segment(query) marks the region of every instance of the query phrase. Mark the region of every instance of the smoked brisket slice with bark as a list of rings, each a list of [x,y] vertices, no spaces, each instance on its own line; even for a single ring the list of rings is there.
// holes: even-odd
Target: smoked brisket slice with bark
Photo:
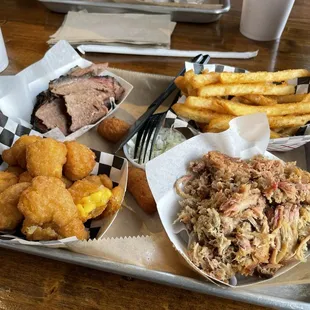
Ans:
[[[62,76],[50,82],[48,90],[41,93],[37,96],[37,102],[32,114],[31,121],[35,129],[44,133],[58,126],[65,136],[87,125],[93,124],[107,114],[111,107],[112,101],[116,102],[120,100],[125,90],[114,77],[108,76],[97,76],[107,69],[107,64],[98,64],[83,68],[75,67],[69,71],[67,75]]]
[[[49,88],[54,94],[66,96],[67,95],[90,90],[96,90],[101,91],[105,93],[110,97],[115,98],[115,102],[119,100],[125,89],[112,77],[108,76],[94,76],[90,73],[86,74],[78,77],[66,76],[62,76],[59,78],[50,82],[49,84]]]
[[[33,112],[31,116],[31,123],[34,127],[34,129],[40,131],[38,132],[44,133],[54,128],[58,127],[62,131],[64,135],[68,135],[71,122],[70,118],[66,111],[65,102],[63,98],[55,95],[48,90],[40,93],[37,97],[37,102],[34,108]]]
[[[65,104],[66,102],[67,112],[71,118],[71,122],[70,131],[73,132],[87,125],[94,123],[100,119],[108,113],[108,109],[107,107],[110,103],[110,96],[107,94],[97,90],[91,89],[82,93],[72,93],[64,96]]]

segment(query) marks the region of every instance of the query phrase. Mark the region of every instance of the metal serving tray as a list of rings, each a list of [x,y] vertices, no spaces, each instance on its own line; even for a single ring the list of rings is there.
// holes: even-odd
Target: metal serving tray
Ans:
[[[62,13],[66,13],[69,11],[77,11],[86,9],[88,12],[119,13],[135,13],[170,14],[172,21],[180,22],[207,23],[214,22],[220,18],[222,14],[228,12],[230,9],[230,0],[220,0],[220,4],[223,4],[222,8],[218,9],[185,8],[171,7],[162,6],[158,5],[144,4],[118,3],[99,1],[67,0],[38,0],[51,11]]]
[[[245,289],[224,289],[204,280],[198,280],[182,276],[179,276],[168,273],[150,270],[131,265],[122,264],[81,254],[70,252],[66,250],[45,248],[33,246],[28,246],[16,244],[0,243],[0,248],[4,248],[25,253],[39,256],[60,261],[118,274],[180,288],[229,299],[279,309],[310,309],[310,285],[285,285],[273,287],[249,287]]]

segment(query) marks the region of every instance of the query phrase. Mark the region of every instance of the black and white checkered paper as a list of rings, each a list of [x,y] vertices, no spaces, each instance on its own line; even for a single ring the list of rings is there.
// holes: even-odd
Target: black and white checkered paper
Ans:
[[[96,150],[92,150],[96,156],[96,164],[91,174],[94,175],[101,174],[105,174],[109,176],[113,182],[113,186],[121,185],[126,191],[127,184],[128,162],[124,158],[107,153],[101,152]],[[17,140],[23,135],[33,135],[42,136],[41,134],[27,127],[20,125],[0,112],[0,154],[6,149],[10,148],[14,143]],[[19,229],[9,235],[9,232],[0,232],[0,242],[6,242],[33,245],[38,245],[58,248],[59,247],[66,247],[66,244],[77,241],[77,237],[72,237],[59,240],[35,242],[25,240]],[[90,220],[85,223],[84,224],[90,235],[90,239],[96,239],[100,238],[112,223],[114,220],[117,214],[114,215],[101,220]],[[0,170],[2,171],[7,168],[7,164],[5,163],[0,155]]]
[[[300,128],[295,136],[275,139],[271,139],[268,146],[268,151],[275,151],[284,152],[292,150],[306,144],[306,143],[310,141],[310,124]],[[230,72],[241,73],[248,72],[247,70],[235,67],[217,64],[210,64],[203,65],[187,62],[185,63],[186,71],[193,70],[198,75],[202,70],[207,69],[211,72]],[[169,119],[170,128],[172,126],[176,128],[181,132],[181,127],[187,128],[186,131],[188,132],[192,132],[192,135],[199,134],[199,129],[194,122],[178,116],[170,110],[166,117]],[[288,83],[295,86],[295,93],[298,94],[310,93],[310,77],[306,77],[304,78],[298,78],[288,81]]]

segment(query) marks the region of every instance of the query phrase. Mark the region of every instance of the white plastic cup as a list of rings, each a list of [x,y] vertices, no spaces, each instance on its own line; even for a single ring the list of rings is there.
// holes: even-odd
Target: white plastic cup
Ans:
[[[9,62],[8,58],[4,41],[1,30],[1,27],[0,29],[0,72],[4,71],[7,67],[9,63]]]
[[[243,0],[241,19],[240,28],[240,32],[245,36],[251,39],[259,41],[268,41],[275,40],[281,37],[281,36],[286,24],[295,0]]]

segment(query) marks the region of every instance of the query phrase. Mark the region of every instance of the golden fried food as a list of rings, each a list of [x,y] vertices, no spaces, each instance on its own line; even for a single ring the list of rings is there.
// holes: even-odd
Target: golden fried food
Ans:
[[[120,186],[116,186],[116,187],[112,189],[112,195],[108,203],[106,208],[101,215],[101,217],[107,217],[112,215],[116,213],[121,207],[122,202],[124,195],[124,191],[122,187]]]
[[[9,187],[17,183],[18,183],[18,178],[14,173],[10,172],[8,172],[0,171],[0,193],[2,192]]]
[[[9,165],[11,166],[15,166],[18,165],[17,159],[13,153],[12,147],[8,149],[4,150],[1,155],[4,162],[5,162]]]
[[[216,105],[221,105],[226,111],[226,113],[238,116],[246,115],[260,112],[265,113],[269,116],[278,116],[296,114],[310,114],[310,104],[306,102],[292,103],[284,103],[280,105],[268,106],[250,106],[243,104],[235,102],[231,102],[230,100],[216,99],[215,101]],[[219,109],[217,107],[213,109]]]
[[[126,122],[117,118],[113,117],[112,118],[106,119],[102,121],[99,125],[97,129],[98,134],[108,141],[114,143],[118,142],[118,141],[126,135],[130,127],[130,125]]]
[[[93,151],[92,151],[86,146],[75,141],[64,142],[67,149],[67,160],[64,166],[64,175],[70,180],[74,181],[82,179],[90,174],[96,164],[95,159],[95,155]]]
[[[24,135],[19,138],[13,145],[10,149],[4,152],[4,161],[5,161],[10,165],[15,165],[17,164],[24,169],[26,169],[26,147],[31,144],[40,140],[42,140],[42,138],[38,136],[32,136]]]
[[[52,240],[75,236],[79,239],[87,239],[88,235],[82,222],[79,217],[78,211],[69,192],[65,187],[65,184],[58,178],[47,176],[38,176],[33,179],[32,183],[21,195],[18,205],[19,211],[24,215],[25,219],[23,223],[22,230],[23,234],[25,234],[28,240]]]
[[[89,219],[94,218],[102,214],[103,211],[105,210],[112,195],[111,190],[99,183],[95,180],[82,179],[77,181],[68,189],[79,212],[80,217],[83,222],[87,221]]]
[[[153,196],[148,184],[145,171],[142,169],[136,168],[131,166],[128,170],[128,190],[133,196],[140,207],[146,212],[150,214],[155,212],[157,211],[156,204],[156,203]]]
[[[33,177],[38,176],[53,176],[58,178],[62,178],[62,172],[63,166],[66,162],[67,149],[66,146],[62,143],[50,138],[46,138],[31,144],[27,146],[26,150],[27,168],[29,172]]]
[[[295,89],[293,85],[278,85],[272,84],[259,83],[255,84],[212,84],[204,86],[198,89],[197,93],[199,97],[222,96],[232,95],[239,96],[251,94],[268,95],[286,95],[294,93]]]
[[[186,105],[184,106],[200,109],[208,109],[218,113],[225,113],[225,110],[220,106],[215,104],[214,101],[215,99],[211,97],[209,98],[203,98],[199,97],[189,96],[186,100],[184,104]]]
[[[18,176],[24,172],[25,172],[25,170],[19,166],[10,166],[4,171],[13,173],[17,176]]]
[[[72,186],[73,182],[64,176],[63,175],[61,179],[65,185],[67,189]]]
[[[211,109],[199,108],[193,108],[181,103],[177,103],[172,106],[173,111],[179,116],[193,120],[197,122],[203,123],[207,123],[211,121],[212,119],[217,118],[226,114],[222,114],[209,110]]]
[[[5,231],[10,230],[14,230],[22,222],[23,218],[22,213],[18,210],[17,206],[22,192],[30,186],[30,183],[24,182],[22,183],[18,183],[13,185],[9,187],[0,194],[0,230]]]
[[[19,177],[19,182],[32,182],[33,177],[32,177],[28,171],[26,171],[22,173]]]
[[[310,76],[310,72],[305,69],[298,69],[294,70],[284,70],[276,72],[259,72],[237,73],[230,73],[226,72],[220,74],[220,79],[221,83],[234,83],[232,84],[239,83],[252,83],[275,82],[280,82],[291,79],[299,77],[305,77]]]
[[[111,179],[105,174],[100,174],[102,175],[95,175],[87,176],[85,179],[96,183],[100,185],[102,184],[103,185],[109,189],[112,190],[113,186],[113,183]]]

